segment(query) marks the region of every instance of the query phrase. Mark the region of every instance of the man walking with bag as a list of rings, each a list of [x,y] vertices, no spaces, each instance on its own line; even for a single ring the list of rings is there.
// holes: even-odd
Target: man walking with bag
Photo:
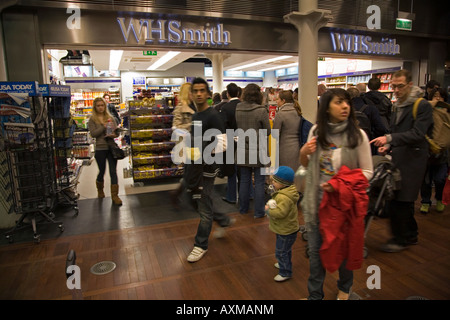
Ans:
[[[424,176],[429,153],[429,145],[424,135],[431,134],[433,126],[432,107],[427,101],[420,101],[416,118],[414,119],[412,110],[414,103],[422,94],[418,87],[413,86],[411,73],[406,70],[400,70],[394,73],[392,80],[392,87],[397,98],[390,124],[390,133],[372,140],[371,143],[378,147],[378,151],[382,156],[390,152],[394,166],[401,171],[401,189],[395,192],[395,196],[389,205],[389,210],[393,238],[380,248],[386,252],[399,252],[406,249],[408,245],[417,244],[418,240],[418,227],[414,215],[414,203],[417,199]]]

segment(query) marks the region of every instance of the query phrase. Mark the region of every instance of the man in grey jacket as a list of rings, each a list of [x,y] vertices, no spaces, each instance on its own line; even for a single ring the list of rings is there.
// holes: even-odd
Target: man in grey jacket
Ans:
[[[390,152],[394,166],[401,171],[401,189],[395,192],[395,198],[389,203],[389,211],[393,238],[380,249],[387,252],[398,252],[406,249],[408,245],[417,244],[418,240],[418,227],[414,217],[414,203],[417,199],[424,176],[429,152],[429,147],[425,135],[431,133],[433,127],[432,108],[428,102],[424,100],[419,104],[416,120],[412,113],[414,102],[422,95],[419,88],[413,86],[411,74],[408,70],[400,70],[394,73],[392,80],[392,87],[397,100],[394,104],[394,109],[390,124],[390,133],[370,141],[377,147],[380,154],[384,155]]]

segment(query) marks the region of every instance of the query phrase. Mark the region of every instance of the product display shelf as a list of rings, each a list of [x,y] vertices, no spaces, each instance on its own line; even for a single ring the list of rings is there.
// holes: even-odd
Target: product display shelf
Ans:
[[[353,72],[340,74],[333,74],[329,75],[319,76],[318,80],[318,84],[325,84],[327,88],[341,88],[346,89],[359,83],[365,83],[367,84],[370,79],[374,77],[380,78],[381,82],[381,86],[379,91],[385,93],[388,98],[393,99],[393,91],[390,85],[390,81],[394,72],[401,69],[398,67],[394,67],[392,68],[376,69],[372,70],[364,71]]]
[[[372,74],[372,77],[380,78],[381,84],[379,91],[385,93],[388,98],[392,100],[394,98],[393,95],[393,91],[390,82],[392,78],[393,72],[388,72],[390,73],[376,73]]]
[[[325,84],[327,87],[338,88],[346,88],[347,82],[346,76],[340,76],[338,77],[330,77],[325,79]]]
[[[166,106],[163,101],[159,101],[162,103],[144,107],[138,102],[129,103],[129,131],[131,143],[131,152],[132,174],[134,182],[143,182],[151,180],[175,177],[180,177],[183,172],[183,168],[173,163],[171,157],[171,152],[176,143],[171,141],[172,132],[173,109]]]
[[[93,103],[94,99],[98,97],[102,97],[106,93],[110,95],[110,103],[115,105],[120,104],[120,90],[111,91],[103,90],[90,91],[92,90],[78,90],[72,93],[71,98],[71,113],[82,114],[91,114],[92,112]]]
[[[114,91],[110,91],[108,92],[110,96],[110,103],[111,103],[115,105],[120,104],[120,91],[118,90]]]
[[[72,152],[75,159],[91,159],[93,156],[93,140],[88,130],[87,129],[76,127],[73,137],[73,147]]]

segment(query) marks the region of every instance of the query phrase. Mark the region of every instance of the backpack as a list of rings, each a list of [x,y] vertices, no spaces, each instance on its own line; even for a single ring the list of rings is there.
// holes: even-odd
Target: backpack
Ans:
[[[391,100],[386,96],[385,97],[384,93],[382,97],[378,97],[378,103],[375,103],[368,95],[363,98],[367,104],[367,100],[369,100],[371,104],[374,104],[378,110],[380,115],[380,117],[386,129],[389,129],[390,125],[389,126],[391,113],[392,104]]]
[[[355,108],[355,114],[359,127],[365,131],[370,141],[371,137],[371,124],[370,120],[367,115],[363,112],[367,107],[369,105],[365,104],[360,110],[356,110]]]
[[[301,120],[298,135],[299,135],[300,145],[300,149],[307,141],[308,135],[310,130],[313,124],[301,116]]]
[[[433,117],[434,124],[432,132],[432,136],[425,135],[430,147],[430,151],[434,154],[438,154],[450,147],[450,115],[449,111],[450,106],[445,103],[438,103],[433,109],[432,113]],[[414,121],[416,119],[418,107],[420,103],[425,98],[419,98],[414,103],[412,112]]]

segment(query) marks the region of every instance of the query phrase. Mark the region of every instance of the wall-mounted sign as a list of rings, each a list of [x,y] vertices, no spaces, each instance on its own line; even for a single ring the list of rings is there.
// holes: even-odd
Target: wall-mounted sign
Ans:
[[[145,81],[146,81],[144,76],[140,77],[133,77],[133,85],[145,85]]]
[[[194,46],[228,46],[231,42],[231,36],[230,32],[225,30],[223,24],[219,23],[215,24],[207,23],[203,26],[192,26],[192,24],[186,26],[179,20],[149,19],[139,19],[118,17],[117,21],[126,44],[134,39],[138,44],[146,45],[147,44],[180,44]]]
[[[60,97],[70,97],[71,95],[71,87],[67,85],[42,84],[44,85],[38,85],[39,91],[43,96]]]
[[[157,51],[143,51],[143,55],[146,56],[157,56]]]
[[[381,38],[380,42],[373,41],[371,36],[363,35],[352,34],[331,32],[330,34],[332,42],[334,52],[353,53],[369,54],[382,55],[396,55],[400,54],[400,45],[396,43],[396,39],[385,38]]]

